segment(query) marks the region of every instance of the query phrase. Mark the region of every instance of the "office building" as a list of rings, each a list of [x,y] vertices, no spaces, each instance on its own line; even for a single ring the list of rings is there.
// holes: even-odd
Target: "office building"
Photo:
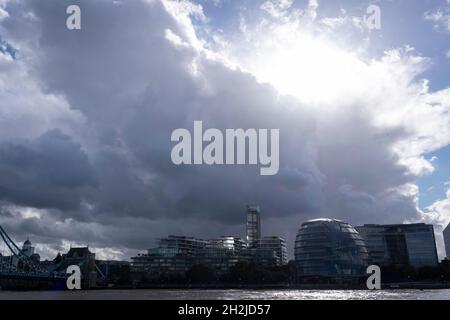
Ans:
[[[206,240],[192,237],[176,236],[170,236],[168,237],[159,239],[157,247],[148,250],[146,254],[141,254],[132,258],[132,272],[139,273],[145,273],[156,277],[161,274],[183,274],[189,270],[195,265],[204,265],[209,267],[219,274],[225,273],[239,261],[244,259],[246,244],[244,240],[240,238],[230,237],[222,237]]]
[[[20,250],[20,254],[28,258],[34,263],[38,264],[40,262],[40,258],[39,254],[35,253],[35,249],[32,245],[31,241],[28,238],[23,244],[21,249]],[[17,255],[3,256],[0,253],[0,270],[5,269],[8,265],[12,268],[16,268],[20,269],[24,267],[24,266],[20,261]]]
[[[30,240],[28,238],[24,243],[22,247],[21,252],[22,254],[30,258],[34,253],[35,248],[32,245]]]
[[[427,224],[420,223],[416,224],[403,224],[381,225],[375,225],[371,224],[357,227],[356,228],[366,242],[369,253],[369,259],[371,264],[376,264],[382,266],[387,266],[391,265],[400,267],[409,265],[418,268],[425,266],[436,266],[438,262],[437,252],[433,226]]]
[[[230,271],[230,269],[240,261],[252,261],[262,267],[271,268],[287,264],[287,253],[285,240],[279,237],[266,237],[254,242],[254,247],[247,247],[246,241],[240,238],[232,237],[222,237],[205,240],[192,237],[176,236],[169,236],[157,240],[157,247],[147,250],[147,254],[140,254],[132,258],[131,269],[133,273],[143,273],[156,278],[163,274],[183,275],[195,265],[203,265],[212,269],[218,275],[222,275]]]
[[[176,236],[169,236],[165,238],[161,238],[157,240],[157,248],[149,249],[148,252],[151,256],[151,254],[159,255],[164,257],[181,256],[191,256],[196,255],[197,251],[205,247],[208,241],[192,237]]]
[[[450,222],[444,230],[443,233],[445,248],[446,253],[446,257],[449,258],[450,256]]]
[[[257,246],[258,242],[258,241],[261,237],[260,211],[259,207],[255,206],[247,206],[246,232],[246,239],[248,246],[248,247],[253,248]]]
[[[275,264],[279,266],[280,265],[286,265],[288,261],[287,255],[287,251],[286,242],[283,238],[276,236],[262,237],[258,242],[257,248],[261,251],[269,251],[274,253],[277,260]]]
[[[349,224],[339,220],[329,219],[318,219],[308,221],[302,224],[298,231],[295,243],[295,259],[298,269],[298,277],[324,277],[328,278],[341,277],[359,277],[365,274],[366,268],[368,264],[368,253],[364,242],[358,232]]]
[[[236,237],[222,236],[224,237],[215,238],[208,241],[206,247],[213,248],[219,248],[227,250],[235,255],[241,255],[242,253],[246,248],[246,242],[241,238]]]

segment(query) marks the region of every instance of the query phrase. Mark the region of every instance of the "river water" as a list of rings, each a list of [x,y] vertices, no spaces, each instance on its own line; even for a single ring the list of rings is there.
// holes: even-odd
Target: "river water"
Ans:
[[[34,291],[22,292],[0,291],[0,300],[8,300],[12,299],[27,300],[136,300],[251,300],[255,299],[268,300],[450,300],[450,289],[443,290],[392,290],[370,291],[346,290],[109,290],[87,291]]]

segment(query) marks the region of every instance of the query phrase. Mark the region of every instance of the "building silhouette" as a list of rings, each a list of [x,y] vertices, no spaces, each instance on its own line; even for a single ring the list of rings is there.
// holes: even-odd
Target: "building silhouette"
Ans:
[[[369,253],[370,263],[382,266],[396,266],[398,267],[411,266],[418,268],[426,266],[436,266],[438,263],[438,259],[433,225],[419,223],[417,224],[403,224],[381,225],[370,224],[356,227],[356,228],[366,242]]]
[[[75,265],[79,266],[82,276],[82,287],[85,288],[95,287],[97,280],[97,271],[95,261],[95,254],[90,251],[88,247],[71,247],[67,253],[63,254],[58,262],[59,267],[61,270],[65,270],[71,265]]]
[[[257,249],[262,252],[268,251],[270,254],[274,254],[277,260],[277,265],[284,265],[288,263],[287,250],[286,241],[282,238],[278,236],[266,236],[258,240],[257,245]]]
[[[260,214],[260,210],[258,206],[247,206],[246,217],[246,240],[249,248],[253,248],[257,247],[259,239],[261,238],[261,229]]]
[[[245,243],[241,238],[227,237],[222,237],[208,240],[191,237],[181,236],[167,236],[169,237],[157,239],[157,247],[148,249],[146,254],[140,254],[132,258],[132,272],[137,273],[146,274],[152,277],[158,277],[162,275],[183,275],[193,267],[197,265],[203,265],[207,266],[218,275],[224,274],[241,259],[245,247]]]
[[[450,254],[450,222],[444,230],[443,233],[445,248],[446,253],[446,257],[449,258]]]
[[[368,252],[364,241],[356,230],[350,224],[334,219],[317,219],[304,222],[298,231],[295,243],[295,260],[298,271],[298,278],[314,277],[331,278],[358,278],[365,274],[368,263]]]
[[[227,273],[239,262],[253,262],[261,267],[268,268],[278,267],[287,264],[287,251],[285,239],[277,236],[261,237],[260,208],[255,206],[247,206],[246,217],[246,240],[238,237],[226,236],[209,239],[202,239],[194,237],[180,236],[170,236],[158,239],[156,247],[148,249],[146,253],[132,257],[131,271],[136,274],[144,274],[151,278],[157,278],[163,275],[183,275],[195,266],[201,265],[206,266],[219,276]]]

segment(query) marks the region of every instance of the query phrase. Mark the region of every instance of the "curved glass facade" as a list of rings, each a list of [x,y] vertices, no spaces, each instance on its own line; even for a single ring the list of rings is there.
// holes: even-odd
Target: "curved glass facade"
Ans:
[[[338,220],[328,219],[318,219],[304,222],[298,231],[295,244],[295,259],[299,268],[300,275],[307,276],[320,276],[324,277],[345,276],[359,276],[364,275],[368,264],[368,253],[364,241],[356,230],[349,224]]]

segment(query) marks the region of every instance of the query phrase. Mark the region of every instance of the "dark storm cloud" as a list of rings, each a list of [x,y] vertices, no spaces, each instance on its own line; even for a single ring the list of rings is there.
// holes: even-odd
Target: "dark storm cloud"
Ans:
[[[52,130],[32,141],[9,141],[0,143],[0,194],[3,199],[20,205],[41,208],[57,208],[63,210],[78,209],[84,194],[95,185],[93,171],[80,145],[74,142],[67,136],[56,130]]]
[[[70,135],[57,130],[49,131],[30,141],[3,141],[0,145],[0,198],[13,205],[47,209],[40,218],[26,217],[20,223],[2,214],[3,220],[16,234],[32,233],[48,244],[53,238],[88,242],[99,247],[116,247],[126,249],[144,249],[154,237],[170,233],[204,236],[231,234],[242,235],[245,205],[254,202],[262,207],[266,233],[287,236],[290,243],[302,220],[322,216],[344,218],[352,223],[396,221],[417,215],[413,197],[387,192],[415,179],[390,150],[390,146],[398,139],[395,128],[386,129],[373,126],[370,115],[357,105],[344,106],[342,111],[317,110],[301,104],[292,98],[279,96],[270,86],[258,83],[252,75],[231,67],[188,45],[179,45],[167,39],[168,29],[189,44],[191,34],[157,1],[101,1],[76,1],[82,8],[82,31],[71,32],[65,28],[65,8],[75,1],[33,1],[9,2],[6,8],[10,16],[1,24],[7,40],[24,50],[18,60],[26,61],[31,78],[36,80],[46,93],[64,97],[71,109],[81,112],[87,121]],[[193,120],[202,120],[206,128],[280,128],[280,172],[277,176],[261,177],[257,167],[222,166],[175,167],[170,160],[170,133],[179,127],[192,130]],[[56,229],[50,227],[54,221],[63,221]]]
[[[98,135],[99,146],[91,155],[101,187],[95,193],[94,203],[99,214],[176,218],[197,216],[229,223],[241,223],[245,204],[249,202],[261,203],[268,215],[286,215],[319,208],[320,203],[310,203],[311,197],[320,200],[321,175],[304,148],[313,131],[314,119],[294,101],[283,101],[270,87],[257,84],[252,76],[231,69],[218,62],[210,61],[192,50],[177,50],[165,37],[167,27],[183,36],[183,32],[158,1],[150,5],[139,1],[114,5],[111,1],[88,2],[82,3],[84,18],[83,30],[77,34],[60,27],[66,3],[62,2],[55,6],[48,3],[31,1],[31,8],[41,22],[41,35],[39,41],[40,58],[33,67],[50,91],[64,94],[72,107],[83,112]],[[207,127],[224,128],[282,128],[281,158],[286,167],[273,179],[259,176],[256,168],[210,168],[206,167],[188,168],[175,167],[170,160],[170,133],[177,128],[191,128],[195,119],[203,120]],[[201,77],[195,77],[187,70],[194,57],[197,61]],[[290,156],[292,151],[298,154],[295,158]],[[277,199],[268,200],[274,193]]]

